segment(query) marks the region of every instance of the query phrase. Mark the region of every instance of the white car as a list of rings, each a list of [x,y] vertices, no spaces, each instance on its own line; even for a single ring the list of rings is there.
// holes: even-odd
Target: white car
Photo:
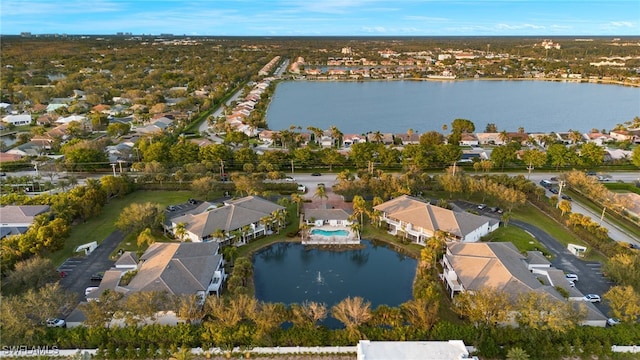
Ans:
[[[66,323],[65,320],[56,318],[50,318],[46,320],[46,326],[49,327],[66,327]]]
[[[300,186],[299,184],[297,190],[302,192],[306,192],[306,186],[301,184]]]
[[[615,318],[608,318],[607,321],[607,325],[610,326],[614,326],[619,324],[620,322],[620,320]]]
[[[577,274],[569,273],[565,275],[567,279],[574,282],[578,281],[578,276]]]
[[[85,296],[89,295],[93,291],[98,289],[98,287],[92,286],[85,288]]]
[[[595,303],[600,303],[601,301],[601,299],[599,295],[593,294],[588,294],[584,296],[584,300],[588,302]]]

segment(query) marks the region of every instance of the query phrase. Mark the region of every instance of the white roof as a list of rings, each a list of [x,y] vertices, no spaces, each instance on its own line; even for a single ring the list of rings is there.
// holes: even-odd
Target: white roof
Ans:
[[[417,360],[449,360],[468,359],[469,353],[463,341],[461,340],[437,341],[378,341],[360,340],[357,346],[357,360],[386,360],[390,359]]]

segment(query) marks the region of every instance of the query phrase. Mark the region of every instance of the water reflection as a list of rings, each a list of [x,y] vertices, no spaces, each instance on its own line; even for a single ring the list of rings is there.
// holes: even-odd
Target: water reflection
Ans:
[[[404,255],[399,255],[389,247],[363,240],[363,248],[335,251],[306,247],[298,243],[274,244],[256,253],[253,259],[254,267],[254,278],[257,299],[268,302],[281,302],[286,304],[301,303],[306,300],[325,303],[329,308],[348,296],[360,296],[372,302],[372,308],[382,304],[396,306],[412,298],[412,284],[416,269],[416,260]]]

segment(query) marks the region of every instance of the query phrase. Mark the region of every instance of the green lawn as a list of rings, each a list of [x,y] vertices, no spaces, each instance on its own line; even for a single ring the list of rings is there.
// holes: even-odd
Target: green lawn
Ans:
[[[567,229],[552,218],[543,213],[536,208],[530,205],[524,207],[514,210],[512,218],[523,221],[538,227],[546,232],[551,236],[566,246],[570,243],[585,246],[591,250],[592,247],[573,234]],[[584,260],[603,262],[606,261],[606,257],[596,251],[589,251]]]
[[[154,202],[164,206],[186,202],[190,198],[195,196],[191,191],[137,191],[122,198],[112,199],[103,209],[101,214],[98,217],[91,219],[85,223],[81,223],[73,226],[70,237],[66,239],[64,248],[62,250],[52,254],[51,259],[56,266],[60,265],[65,259],[71,256],[77,246],[94,241],[100,243],[111,233],[116,230],[115,223],[124,208],[133,203]]]
[[[520,252],[533,251],[537,250],[542,252],[545,256],[549,257],[553,255],[536,239],[527,232],[512,225],[508,226],[501,226],[495,231],[483,237],[482,241],[493,242],[512,242]]]

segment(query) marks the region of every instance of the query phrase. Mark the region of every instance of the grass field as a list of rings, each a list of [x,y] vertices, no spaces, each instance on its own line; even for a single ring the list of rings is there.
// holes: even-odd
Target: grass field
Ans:
[[[101,214],[98,217],[91,219],[85,223],[81,223],[73,226],[70,237],[66,241],[63,249],[51,255],[52,262],[57,266],[73,254],[77,246],[94,241],[100,243],[111,233],[116,230],[115,223],[123,209],[133,203],[142,203],[147,202],[158,203],[164,207],[171,204],[176,204],[185,202],[195,195],[189,191],[137,191],[122,198],[112,199],[103,209]]]

